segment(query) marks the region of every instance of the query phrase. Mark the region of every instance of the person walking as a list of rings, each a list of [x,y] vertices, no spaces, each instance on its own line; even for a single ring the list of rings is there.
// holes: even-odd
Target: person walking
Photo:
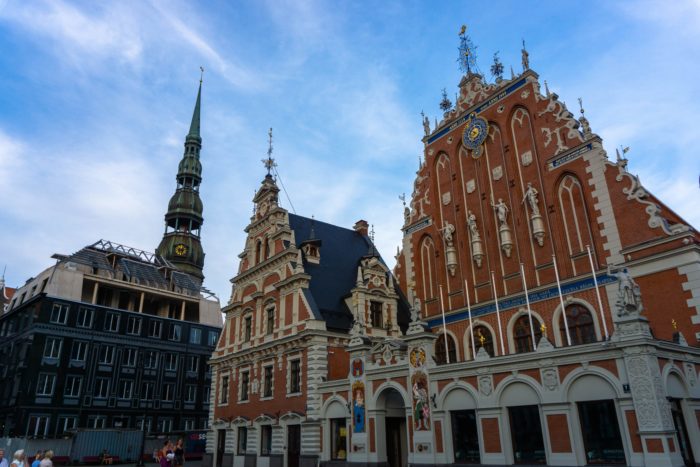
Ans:
[[[4,449],[0,449],[0,467],[8,467],[9,465],[7,460],[4,455],[5,453]]]
[[[20,450],[15,451],[11,465],[13,467],[25,467],[25,457],[24,450],[22,449],[18,449]]]
[[[176,443],[174,452],[175,456],[174,462],[176,467],[183,467],[185,462],[184,457],[184,442],[183,438],[179,438]]]
[[[32,463],[31,462],[31,467],[40,467],[41,460],[43,456],[43,451],[39,450],[36,454],[34,459]]]
[[[40,463],[40,467],[53,467],[53,465],[52,458],[54,454],[52,450],[46,450],[44,454],[43,459]]]

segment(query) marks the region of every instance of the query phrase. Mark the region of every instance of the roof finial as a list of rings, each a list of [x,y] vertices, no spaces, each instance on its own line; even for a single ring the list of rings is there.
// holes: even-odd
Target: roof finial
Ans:
[[[203,66],[200,66],[200,72],[201,70],[200,77],[200,85],[202,84],[203,78],[204,69]]]
[[[466,33],[467,29],[467,25],[462,25],[459,35],[460,39],[458,63],[461,71],[465,73],[469,76],[473,73],[479,73],[476,64],[476,48],[471,41],[470,37]]]
[[[492,75],[499,83],[502,79],[504,67],[498,56],[499,50],[494,53],[493,59],[494,61],[490,69]]]
[[[582,103],[582,98],[579,97],[578,99],[580,110],[581,115],[579,119],[579,122],[581,125],[584,137],[587,139],[592,136],[592,132],[590,126],[590,124],[584,114],[584,109]]]
[[[440,107],[443,112],[446,113],[452,109],[452,103],[449,99],[447,95],[446,88],[442,88],[442,99],[440,103]]]
[[[546,97],[548,97],[550,96],[550,92],[548,86],[548,84],[546,80],[544,80],[545,89],[546,95]]]
[[[314,230],[315,224],[315,218],[313,214],[312,213],[311,220],[311,225],[309,237],[309,240],[314,240],[315,238],[315,228]]]
[[[269,145],[267,154],[267,158],[262,160],[264,165],[267,170],[267,175],[270,176],[272,171],[276,165],[274,158],[272,158],[273,147],[272,138],[272,128],[270,128],[268,133],[269,139]]]
[[[522,56],[522,61],[523,71],[527,71],[530,67],[529,62],[529,53],[527,52],[524,39],[522,39],[522,48],[521,52]]]

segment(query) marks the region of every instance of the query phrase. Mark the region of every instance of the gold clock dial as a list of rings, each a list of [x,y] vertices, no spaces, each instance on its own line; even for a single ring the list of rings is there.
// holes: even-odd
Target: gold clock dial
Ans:
[[[178,256],[184,256],[187,252],[187,246],[183,244],[179,244],[175,246],[175,254]]]

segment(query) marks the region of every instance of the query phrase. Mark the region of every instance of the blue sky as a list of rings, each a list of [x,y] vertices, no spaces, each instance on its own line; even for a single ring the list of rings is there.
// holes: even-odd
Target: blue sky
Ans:
[[[274,152],[280,173],[297,213],[349,227],[362,218],[374,224],[379,251],[391,262],[401,237],[402,207],[397,195],[410,192],[422,147],[421,109],[434,120],[443,87],[453,99],[461,75],[456,65],[459,27],[465,22],[477,49],[480,70],[487,71],[497,50],[506,67],[520,71],[521,37],[527,41],[531,66],[577,115],[577,97],[582,97],[593,131],[602,136],[609,155],[620,145],[631,146],[629,170],[640,175],[642,183],[694,226],[700,226],[698,186],[700,134],[696,126],[700,91],[700,0],[591,2],[531,1],[372,2],[308,1],[167,2],[151,1],[88,2],[0,0],[0,267],[6,264],[8,286],[19,285],[51,264],[52,253],[69,253],[102,238],[153,251],[163,233],[163,220],[194,103],[200,65],[205,67],[202,112],[205,276],[207,286],[227,302],[252,208],[251,199],[265,172],[260,161],[266,154],[268,127],[274,127]]]

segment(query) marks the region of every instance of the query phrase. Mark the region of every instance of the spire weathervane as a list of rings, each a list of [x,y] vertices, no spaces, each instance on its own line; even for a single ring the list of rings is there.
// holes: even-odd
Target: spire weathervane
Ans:
[[[468,75],[479,72],[476,65],[476,51],[477,47],[474,46],[470,38],[466,33],[467,29],[467,25],[462,25],[459,35],[460,39],[460,44],[458,48],[459,54],[458,62],[460,70]]]
[[[200,75],[200,85],[202,84],[203,78],[204,69],[203,66],[201,66],[199,67],[201,72]]]
[[[267,158],[262,160],[264,166],[267,170],[267,175],[270,176],[272,171],[276,165],[274,158],[272,158],[273,147],[272,140],[272,128],[270,128],[268,133],[269,139],[269,145],[267,154]]]
[[[501,81],[503,75],[504,67],[498,56],[498,51],[494,53],[493,59],[494,61],[492,65],[490,70],[492,75],[497,81]]]

